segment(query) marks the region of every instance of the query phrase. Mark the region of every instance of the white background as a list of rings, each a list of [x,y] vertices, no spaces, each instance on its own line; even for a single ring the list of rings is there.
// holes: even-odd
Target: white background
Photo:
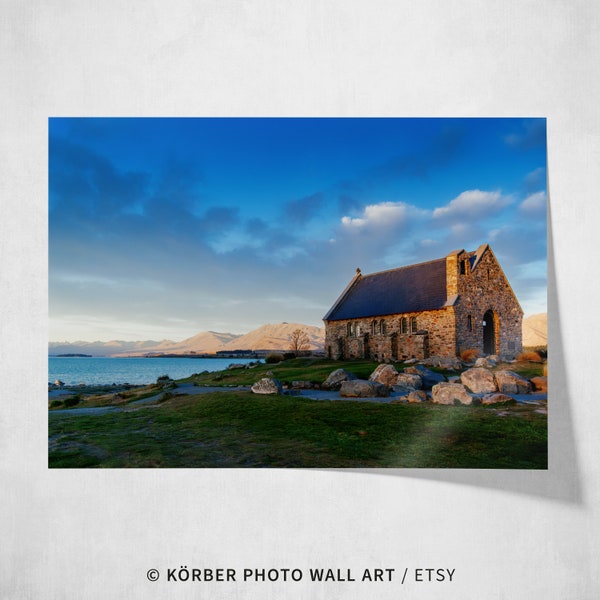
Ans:
[[[2,408],[0,415],[0,597],[12,599],[292,598],[591,599],[599,596],[599,401],[592,386],[596,373],[598,217],[600,7],[590,1],[427,1],[423,2],[281,1],[4,2],[0,6],[0,120],[1,268],[0,373]],[[545,116],[548,120],[551,392],[550,401],[550,467],[547,472],[406,470],[376,472],[297,470],[48,470],[46,397],[47,313],[47,117],[49,116],[241,116]],[[280,567],[387,568],[445,567],[457,569],[452,583],[212,584],[166,583],[166,568],[191,567]],[[144,573],[153,566],[163,572],[159,583],[148,582]]]

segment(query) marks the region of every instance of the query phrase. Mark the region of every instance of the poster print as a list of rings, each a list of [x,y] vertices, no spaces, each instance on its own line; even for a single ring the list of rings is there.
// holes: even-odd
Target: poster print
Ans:
[[[53,118],[49,120],[49,285],[50,313],[49,378],[49,467],[261,468],[265,467],[546,469],[547,465],[546,208],[546,123],[544,118]]]

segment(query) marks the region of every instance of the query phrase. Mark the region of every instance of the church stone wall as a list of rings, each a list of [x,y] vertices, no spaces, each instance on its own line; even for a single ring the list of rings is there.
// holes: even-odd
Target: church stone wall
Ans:
[[[391,315],[381,317],[334,321],[326,322],[325,354],[335,359],[370,358],[376,360],[400,360],[410,358],[425,358],[430,355],[451,356],[456,354],[454,316],[453,309],[449,307],[441,310]],[[415,332],[410,332],[410,325],[412,316],[417,319],[417,328]],[[402,317],[407,319],[409,333],[402,333]],[[353,324],[353,332],[348,336],[348,324]],[[381,322],[383,322],[385,331],[381,332]]]

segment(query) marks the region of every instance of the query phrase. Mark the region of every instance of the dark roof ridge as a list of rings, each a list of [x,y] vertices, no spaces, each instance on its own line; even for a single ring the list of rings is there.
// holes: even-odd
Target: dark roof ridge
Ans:
[[[389,273],[395,271],[416,267],[433,263],[440,261],[445,261],[447,257],[443,257],[434,259],[427,261],[405,265],[400,267],[396,267],[375,272],[367,274],[361,273],[362,278],[366,278],[374,276],[385,273]]]

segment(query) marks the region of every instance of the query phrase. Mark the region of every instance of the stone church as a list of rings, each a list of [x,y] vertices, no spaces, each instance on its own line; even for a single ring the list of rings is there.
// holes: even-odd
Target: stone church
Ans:
[[[455,356],[468,349],[477,349],[480,355],[496,354],[508,357],[514,356],[522,351],[522,325],[523,311],[502,269],[488,244],[484,244],[474,251],[458,250],[440,259],[366,275],[358,271],[324,318],[326,356],[335,359],[370,358],[376,360],[401,360],[434,356]]]

